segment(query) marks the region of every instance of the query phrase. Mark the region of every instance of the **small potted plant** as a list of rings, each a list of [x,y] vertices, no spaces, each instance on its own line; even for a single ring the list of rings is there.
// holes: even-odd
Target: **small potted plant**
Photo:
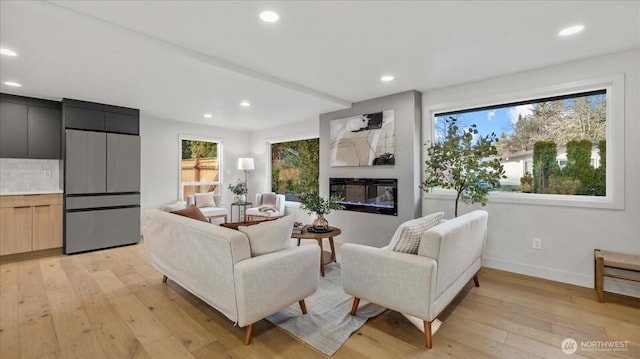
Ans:
[[[227,187],[237,196],[238,200],[240,203],[244,203],[246,200],[247,187],[245,182],[238,180],[235,184],[231,184]]]
[[[317,230],[327,230],[329,227],[328,222],[324,217],[324,215],[328,214],[333,210],[340,210],[345,208],[340,202],[344,200],[343,198],[336,196],[331,196],[327,199],[322,198],[318,193],[305,193],[300,196],[300,208],[305,211],[310,215],[313,213],[318,217],[313,221],[312,227]]]

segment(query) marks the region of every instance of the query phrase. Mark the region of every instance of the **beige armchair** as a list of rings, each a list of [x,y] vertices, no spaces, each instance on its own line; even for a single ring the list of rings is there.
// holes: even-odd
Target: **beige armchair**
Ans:
[[[192,194],[187,196],[187,205],[194,205],[198,207],[203,214],[210,222],[216,218],[221,218],[224,223],[226,223],[228,218],[228,211],[226,208],[217,206],[217,203],[219,203],[219,196],[212,192],[207,192],[205,193],[198,193]]]
[[[425,336],[426,348],[432,348],[431,324],[445,307],[451,302],[470,279],[474,280],[475,286],[479,286],[477,274],[481,266],[481,259],[484,246],[488,215],[486,211],[478,210],[453,219],[442,222],[426,230],[419,239],[417,254],[402,253],[393,251],[388,248],[377,248],[353,244],[344,244],[341,248],[342,259],[341,264],[344,291],[354,297],[351,314],[355,315],[360,299],[362,299],[423,320]]]
[[[271,192],[269,193],[261,193],[256,195],[256,199],[254,205],[254,207],[247,209],[245,213],[248,221],[258,220],[268,218],[275,218],[285,216],[285,196]]]

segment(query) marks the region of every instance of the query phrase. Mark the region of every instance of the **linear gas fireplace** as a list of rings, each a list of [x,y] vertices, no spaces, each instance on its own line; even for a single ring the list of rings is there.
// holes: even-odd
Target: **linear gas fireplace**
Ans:
[[[397,216],[397,179],[378,179],[356,178],[330,178],[330,195],[345,198],[341,203],[345,206],[345,210],[373,213]]]

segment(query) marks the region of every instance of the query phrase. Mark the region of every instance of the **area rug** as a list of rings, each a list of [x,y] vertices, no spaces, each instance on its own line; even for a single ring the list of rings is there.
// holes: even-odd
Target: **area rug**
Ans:
[[[333,264],[325,266],[325,277],[320,277],[319,287],[316,293],[305,299],[308,313],[302,316],[298,302],[266,318],[267,320],[330,357],[340,348],[353,332],[357,331],[368,319],[379,315],[384,312],[386,308],[361,300],[355,317],[350,315],[353,299],[343,291],[341,281],[340,264]]]

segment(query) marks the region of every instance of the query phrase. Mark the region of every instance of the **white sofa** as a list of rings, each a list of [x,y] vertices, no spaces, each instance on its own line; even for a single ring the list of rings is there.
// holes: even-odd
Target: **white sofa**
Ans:
[[[155,209],[146,211],[143,239],[150,263],[167,277],[198,297],[241,327],[246,327],[245,340],[247,346],[250,342],[254,323],[298,301],[301,308],[305,313],[304,299],[317,290],[319,278],[319,248],[315,246],[296,246],[273,252],[252,257],[249,238],[242,232],[165,212]]]
[[[438,224],[426,230],[419,239],[417,254],[395,252],[387,248],[377,248],[353,244],[344,244],[341,248],[341,262],[343,286],[346,293],[355,296],[351,314],[355,315],[360,298],[365,300],[422,320],[424,325],[426,348],[432,348],[431,324],[439,314],[455,297],[470,279],[474,279],[475,285],[479,286],[477,274],[481,266],[481,259],[485,241],[488,213],[481,209]]]

